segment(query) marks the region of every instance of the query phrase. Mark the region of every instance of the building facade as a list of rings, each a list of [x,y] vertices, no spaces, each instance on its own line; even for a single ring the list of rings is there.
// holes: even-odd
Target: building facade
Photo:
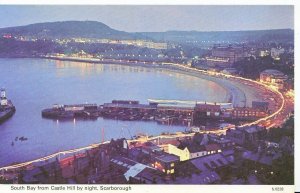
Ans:
[[[214,66],[225,67],[229,67],[234,63],[243,59],[246,55],[246,53],[244,47],[234,47],[230,45],[228,46],[215,45],[212,49],[212,53],[211,56],[206,58],[207,64],[209,66],[216,67]]]
[[[239,127],[235,129],[228,129],[226,132],[226,137],[236,144],[247,147],[257,146],[259,141],[265,139],[267,132],[266,128],[258,126],[249,126],[245,127]]]
[[[281,72],[277,70],[271,69],[267,69],[260,73],[260,80],[261,82],[269,84],[269,85],[277,87],[279,89],[283,89],[286,81],[287,81],[288,77],[288,76]]]
[[[260,118],[262,118],[268,115],[266,111],[262,109],[258,108],[242,107],[236,107],[232,112],[232,117],[233,119],[250,120],[254,120]]]

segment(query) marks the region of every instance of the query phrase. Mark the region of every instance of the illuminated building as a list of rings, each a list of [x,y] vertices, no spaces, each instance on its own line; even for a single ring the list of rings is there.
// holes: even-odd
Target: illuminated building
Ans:
[[[259,141],[265,138],[267,131],[264,127],[254,126],[247,126],[245,127],[239,127],[235,129],[228,129],[226,132],[226,138],[230,139],[232,141],[236,144],[243,146],[248,146],[246,147],[253,146],[257,146]]]
[[[266,116],[267,116],[267,112],[264,110],[258,108],[242,107],[235,107],[233,111],[232,112],[232,118],[237,119],[251,120],[253,119],[262,118]]]
[[[269,104],[268,102],[254,101],[252,101],[252,108],[258,109],[266,111],[268,110]]]
[[[174,174],[175,170],[175,167],[179,161],[179,157],[178,156],[165,153],[162,153],[164,154],[155,157],[154,159],[155,161],[153,165],[155,166],[153,167],[165,173],[166,174]]]
[[[280,89],[283,89],[284,87],[284,85],[288,78],[288,76],[281,72],[277,70],[271,69],[267,69],[260,73],[260,81],[264,83],[266,83],[272,86],[274,86]]]
[[[270,54],[273,59],[275,59],[279,60],[280,59],[279,56],[284,53],[284,49],[282,48],[271,48],[271,50]]]
[[[269,51],[267,50],[261,50],[260,49],[259,54],[260,57],[264,57],[268,55],[269,55]]]
[[[208,66],[214,66],[212,67],[219,66],[224,66],[224,67],[229,65],[229,58],[224,58],[214,57],[210,56],[212,57],[206,57],[206,61]]]
[[[209,66],[215,67],[216,66],[225,67],[229,67],[234,63],[238,61],[243,59],[246,55],[245,54],[244,47],[232,47],[231,45],[227,46],[225,46],[215,45],[212,50],[212,54],[211,56],[206,58],[207,64]]]

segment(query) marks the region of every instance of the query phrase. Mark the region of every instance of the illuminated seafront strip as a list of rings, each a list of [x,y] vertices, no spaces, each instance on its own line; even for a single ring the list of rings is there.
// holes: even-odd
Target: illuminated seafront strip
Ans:
[[[210,76],[217,78],[223,77],[234,80],[238,80],[252,83],[263,87],[279,96],[281,100],[281,104],[279,108],[275,112],[270,115],[252,122],[239,125],[241,127],[246,126],[257,125],[269,120],[279,114],[283,110],[285,103],[285,99],[282,93],[278,89],[260,82],[245,78],[238,76],[231,75],[218,72],[208,71],[203,70],[194,68],[180,64],[170,63],[162,63],[160,67],[165,68],[170,67],[174,67],[178,70],[184,72],[197,72]],[[40,162],[44,162],[62,155],[72,154],[98,147],[102,144],[110,143],[106,140],[105,142],[94,144],[81,148],[77,148],[69,150],[57,152],[47,156],[30,161],[3,167],[0,168],[0,172],[5,171],[12,170],[24,167],[34,163]],[[152,139],[168,137],[175,137],[179,135],[182,136],[190,136],[194,134],[186,134],[180,133],[182,134],[173,135],[171,136],[161,135],[145,139],[141,139],[127,140],[130,141],[137,141],[144,140],[146,141]],[[80,62],[98,62],[94,60],[84,59],[80,59]],[[263,125],[268,129],[274,126],[274,124],[270,124],[268,125]],[[135,65],[139,65],[136,61]],[[127,65],[125,61],[124,65]],[[131,62],[129,65],[132,66]],[[50,59],[55,59],[54,57]]]
[[[285,103],[285,99],[282,93],[276,88],[272,86],[267,85],[263,83],[249,79],[238,76],[235,76],[217,72],[214,72],[197,69],[186,66],[184,66],[180,64],[175,64],[167,63],[184,69],[191,70],[199,72],[210,75],[221,76],[228,78],[232,78],[238,80],[246,81],[263,86],[269,90],[275,93],[280,96],[281,100],[282,101],[279,109],[272,114],[268,116],[257,120],[253,122],[242,124],[244,125],[240,125],[240,127],[249,126],[257,124],[259,124],[264,121],[266,121],[272,118],[281,112],[284,107]],[[269,126],[266,127],[268,128],[272,127],[271,125]]]

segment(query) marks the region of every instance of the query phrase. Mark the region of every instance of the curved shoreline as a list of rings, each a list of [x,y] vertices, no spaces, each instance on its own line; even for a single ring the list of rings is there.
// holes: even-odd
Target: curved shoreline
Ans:
[[[244,91],[243,91],[237,87],[232,84],[226,84],[223,80],[203,74],[200,74],[196,72],[188,72],[170,65],[170,63],[154,63],[156,64],[150,63],[138,62],[114,61],[110,60],[108,61],[104,61],[106,60],[101,61],[98,59],[81,59],[69,58],[49,57],[38,57],[36,58],[45,59],[63,61],[77,62],[96,64],[111,65],[115,65],[133,67],[140,67],[150,69],[164,70],[166,71],[173,72],[195,77],[216,83],[226,91],[226,96],[224,101],[212,101],[215,102],[229,102],[235,104],[234,106],[238,106],[243,107],[247,105],[245,104],[241,104],[240,105],[241,101],[246,101],[246,97]]]
[[[241,126],[246,126],[255,124],[259,124],[262,120],[263,121],[267,120],[273,117],[281,111],[284,105],[284,98],[281,92],[271,89],[264,84],[248,79],[247,79],[240,77],[236,77],[231,75],[227,75],[220,73],[215,73],[210,77],[210,74],[206,71],[193,68],[177,64],[173,64],[167,63],[169,64],[163,64],[154,66],[154,68],[173,71],[190,75],[191,72],[193,77],[196,74],[197,77],[202,76],[218,79],[219,77],[219,81],[223,80],[224,77],[227,78],[239,79],[244,81],[248,81],[255,84],[266,87],[271,92],[278,94],[282,100],[281,106],[280,107],[277,111],[272,114],[268,116],[253,122],[243,125]],[[73,153],[87,149],[93,148],[93,147],[101,145],[103,143],[99,143],[99,144],[90,145],[85,147],[54,153],[45,157],[31,161],[25,162],[19,164],[11,165],[0,168],[0,170],[15,169],[21,167],[23,167],[35,162],[48,160],[58,155],[68,153],[70,152]],[[136,64],[120,64],[123,65],[134,67],[140,66],[143,67],[153,68],[153,66],[138,65],[138,63],[134,63]],[[94,63],[96,62],[86,61],[74,61],[75,62],[81,62]],[[217,75],[223,75],[222,79]],[[69,61],[73,61],[73,60],[67,60]],[[197,74],[198,72],[202,74]],[[51,58],[46,58],[49,59]],[[97,62],[100,63],[102,62]]]
[[[270,115],[266,117],[257,120],[253,122],[245,124],[241,126],[247,126],[257,124],[264,121],[268,120],[274,117],[281,112],[285,104],[285,99],[282,93],[276,89],[265,84],[254,80],[237,76],[225,74],[218,72],[213,72],[199,69],[191,67],[181,64],[161,62],[146,62],[134,61],[128,62],[120,60],[109,59],[109,60],[92,59],[86,58],[84,59],[80,58],[76,58],[48,57],[34,57],[37,58],[48,59],[65,61],[82,62],[91,63],[110,64],[123,65],[135,67],[139,66],[149,68],[155,68],[167,70],[175,70],[181,73],[186,73],[190,75],[196,74],[196,76],[205,76],[210,78],[214,78],[215,80],[219,79],[219,81],[226,80],[230,81],[231,79],[243,81],[254,84],[258,86],[262,86],[263,87],[270,92],[274,93],[282,100],[280,107],[274,112]]]

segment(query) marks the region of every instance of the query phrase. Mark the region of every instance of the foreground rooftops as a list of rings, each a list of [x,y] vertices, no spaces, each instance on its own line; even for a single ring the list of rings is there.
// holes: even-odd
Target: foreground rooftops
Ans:
[[[169,154],[165,154],[158,156],[155,158],[159,161],[166,163],[174,162],[179,161],[179,157],[175,155]]]
[[[222,154],[218,153],[219,154],[214,154],[206,156],[201,157],[191,160],[191,163],[197,168],[202,171],[206,171],[211,169],[215,169],[217,168],[226,166],[230,164],[230,163]]]
[[[278,152],[274,152],[273,154],[268,154],[265,152],[257,152],[245,151],[242,156],[243,156],[244,159],[250,160],[261,164],[268,165],[272,165],[273,160],[275,160],[281,157],[282,155],[282,154]]]
[[[197,145],[192,143],[188,143],[184,144],[183,143],[177,147],[180,148],[178,149],[184,150],[186,147],[190,153],[192,153],[201,152],[206,150],[205,146],[201,145]]]
[[[135,177],[140,174],[140,173],[146,169],[151,169],[149,170],[153,171],[157,170],[149,166],[139,163],[127,158],[123,157],[116,157],[110,160],[110,161],[116,164],[124,169],[125,169],[124,177],[125,177],[128,182],[130,178],[131,177]]]

